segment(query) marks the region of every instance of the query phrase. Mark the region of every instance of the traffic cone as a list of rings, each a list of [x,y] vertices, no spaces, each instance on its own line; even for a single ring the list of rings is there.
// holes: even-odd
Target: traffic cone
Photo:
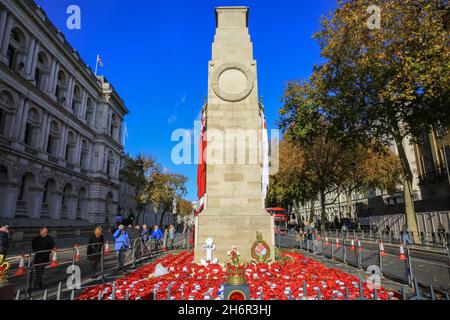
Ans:
[[[339,238],[337,238],[336,241],[336,248],[340,248]]]
[[[76,262],[80,262],[80,255],[79,246],[77,245],[75,245],[75,254],[74,261]]]
[[[57,256],[57,252],[56,247],[52,252],[52,261],[50,265],[51,268],[54,268],[58,266]]]
[[[325,246],[329,246],[330,245],[328,237],[326,237],[325,240]]]
[[[381,256],[385,256],[386,254],[384,250],[384,246],[382,242],[380,242],[380,250]]]
[[[358,251],[361,252],[363,251],[362,248],[360,240],[358,240]]]
[[[106,241],[104,253],[107,254],[109,254],[110,253],[109,242],[110,241]]]
[[[162,251],[162,252],[166,252],[166,247],[165,242],[163,242]]]
[[[351,241],[351,245],[350,249],[351,251],[355,251],[355,244],[353,238]]]
[[[20,276],[24,276],[26,273],[25,263],[24,259],[25,259],[24,255],[22,255],[19,264],[19,266],[15,274],[15,276],[20,277]]]
[[[400,260],[407,260],[407,257],[406,257],[404,248],[402,242],[400,245],[400,257],[399,255]]]

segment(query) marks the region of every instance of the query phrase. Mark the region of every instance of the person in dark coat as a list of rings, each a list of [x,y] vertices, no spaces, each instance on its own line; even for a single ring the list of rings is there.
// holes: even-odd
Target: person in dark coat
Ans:
[[[6,260],[6,258],[9,246],[9,226],[5,225],[0,228],[0,264],[3,263],[4,260]]]
[[[90,261],[92,269],[92,274],[91,278],[94,279],[98,278],[97,271],[98,265],[101,261],[101,256],[104,243],[103,229],[98,226],[90,236],[87,249],[87,259]]]
[[[34,288],[41,289],[43,286],[42,281],[45,269],[46,264],[50,263],[50,256],[51,252],[55,247],[53,238],[48,235],[48,229],[44,226],[40,228],[39,236],[35,237],[32,242],[32,249],[35,253],[34,264],[35,275],[34,273]]]

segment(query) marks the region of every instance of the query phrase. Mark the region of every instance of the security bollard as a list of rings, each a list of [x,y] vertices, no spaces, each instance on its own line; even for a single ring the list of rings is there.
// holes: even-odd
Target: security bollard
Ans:
[[[21,291],[22,290],[18,289],[16,295],[15,300],[18,301],[20,300]]]
[[[47,300],[48,292],[48,291],[49,290],[45,289],[42,300],[45,300],[43,301]]]
[[[57,290],[56,299],[58,301],[59,301],[61,297],[62,284],[63,283],[59,282]]]
[[[114,301],[116,297],[116,282],[113,282],[112,287],[111,300]]]

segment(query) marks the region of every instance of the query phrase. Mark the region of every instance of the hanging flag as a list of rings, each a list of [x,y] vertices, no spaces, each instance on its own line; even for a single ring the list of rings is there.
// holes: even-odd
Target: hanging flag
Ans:
[[[104,66],[101,58],[99,54],[97,54],[96,64],[95,71],[95,75],[97,75],[98,69],[99,64],[103,69]]]
[[[262,134],[262,195],[263,199],[266,199],[268,191],[269,183],[269,143],[267,125],[265,116],[263,112],[262,113],[262,119],[263,123]]]
[[[102,67],[104,67],[102,60],[100,56],[100,55],[97,54],[97,63]]]
[[[199,205],[196,211],[196,215],[200,214],[203,210],[206,196],[206,160],[204,157],[207,145],[206,132],[207,131],[206,124],[206,108],[204,108],[202,115],[202,122],[200,130],[199,156],[199,160],[197,176],[197,181],[198,193]]]

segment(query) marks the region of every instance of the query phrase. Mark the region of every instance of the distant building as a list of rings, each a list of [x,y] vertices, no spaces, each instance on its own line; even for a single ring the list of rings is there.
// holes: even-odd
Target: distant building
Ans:
[[[122,122],[128,111],[124,102],[105,77],[97,77],[69,44],[62,33],[50,22],[43,10],[30,0],[15,1],[11,0],[2,0],[0,6],[0,220],[21,220],[25,224],[32,220],[66,221],[84,220],[97,224],[112,224],[118,208],[119,194],[119,170],[120,158],[123,147],[121,143]]]

